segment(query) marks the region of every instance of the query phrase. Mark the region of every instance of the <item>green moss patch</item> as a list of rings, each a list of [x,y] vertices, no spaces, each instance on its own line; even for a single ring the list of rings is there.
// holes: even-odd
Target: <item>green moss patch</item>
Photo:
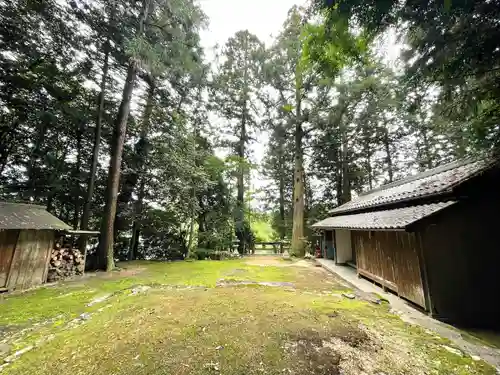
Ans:
[[[35,344],[35,348],[4,369],[7,374],[46,374],[69,373],[73,375],[170,374],[342,374],[495,374],[494,370],[483,362],[450,353],[442,345],[450,343],[404,323],[396,316],[389,313],[387,306],[341,297],[339,291],[344,287],[321,269],[298,266],[257,266],[244,260],[179,262],[178,263],[136,262],[122,266],[122,272],[93,277],[84,282],[41,289],[28,294],[8,297],[1,304],[10,312],[1,318],[3,323],[30,326],[30,313],[39,319],[56,318],[18,337],[14,349]],[[217,279],[292,282],[296,288],[249,286],[216,288]],[[19,318],[11,311],[16,308],[25,309]],[[58,317],[60,311],[68,311]],[[44,336],[52,339],[43,341]]]

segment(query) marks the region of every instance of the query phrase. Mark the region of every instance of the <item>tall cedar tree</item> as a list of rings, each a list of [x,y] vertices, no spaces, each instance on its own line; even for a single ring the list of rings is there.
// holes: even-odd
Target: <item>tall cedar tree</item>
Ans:
[[[237,158],[238,167],[237,174],[237,194],[235,216],[235,228],[237,237],[239,241],[239,253],[246,252],[246,245],[248,226],[245,220],[245,177],[248,173],[247,146],[252,138],[257,126],[258,109],[256,105],[257,94],[262,82],[263,65],[265,50],[263,45],[256,36],[251,34],[247,31],[239,31],[229,39],[222,50],[221,63],[217,68],[214,79],[214,106],[220,116],[226,120],[230,129],[229,136],[238,140],[230,143]]]

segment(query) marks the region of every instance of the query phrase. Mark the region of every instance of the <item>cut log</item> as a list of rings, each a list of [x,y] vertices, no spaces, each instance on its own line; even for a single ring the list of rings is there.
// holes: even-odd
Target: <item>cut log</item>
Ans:
[[[48,281],[55,281],[76,275],[80,275],[84,273],[84,268],[85,268],[83,255],[81,253],[77,248],[73,248],[71,243],[63,242],[61,247],[60,243],[55,244],[51,254],[49,264],[49,270],[47,278]]]

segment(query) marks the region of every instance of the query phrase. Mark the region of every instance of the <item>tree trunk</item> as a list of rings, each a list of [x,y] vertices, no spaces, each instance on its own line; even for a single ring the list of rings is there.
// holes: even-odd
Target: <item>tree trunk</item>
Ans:
[[[5,169],[8,163],[10,155],[12,154],[17,141],[15,134],[15,130],[18,126],[18,121],[12,120],[10,122],[10,126],[4,126],[0,127],[0,176],[2,176]]]
[[[433,165],[431,156],[430,151],[430,147],[428,138],[427,129],[424,127],[421,132],[423,144],[423,148],[424,158],[422,165],[423,166],[422,170],[431,169]]]
[[[200,234],[204,233],[206,230],[205,219],[206,221],[205,214],[205,208],[203,202],[203,200],[200,196],[198,199],[198,203],[200,211],[200,213],[198,216],[198,237],[200,237]]]
[[[195,178],[192,178],[192,187],[190,220],[189,237],[187,247],[188,256],[192,252],[193,240],[195,230],[196,212],[196,183]],[[198,133],[197,134],[196,123],[194,126],[192,148],[192,156],[196,166],[198,166],[196,150],[196,145]]]
[[[115,240],[118,233],[120,231],[129,229],[129,222],[122,212],[126,211],[132,199],[133,192],[136,188],[143,173],[148,157],[150,147],[148,137],[151,117],[154,106],[154,98],[156,86],[152,78],[148,79],[149,88],[147,94],[146,104],[144,108],[142,123],[139,139],[135,145],[135,153],[133,163],[131,163],[131,171],[125,175],[117,201],[117,213],[115,218],[114,235]]]
[[[342,200],[342,204],[350,201],[352,197],[351,194],[351,185],[349,173],[349,163],[348,142],[347,133],[345,128],[341,128],[341,135],[342,143],[341,147],[342,157],[342,195],[341,193]]]
[[[193,202],[191,210],[190,220],[189,237],[187,246],[188,250],[188,253],[192,252],[193,241],[194,233],[194,226],[196,218],[195,217],[195,209],[194,204],[195,194],[195,190],[193,187]]]
[[[86,194],[80,227],[83,230],[88,230],[91,204],[95,187],[101,139],[102,126],[104,114],[104,109],[106,84],[109,68],[109,39],[105,42],[104,60],[100,85],[100,91],[98,99],[98,104],[97,117],[94,138],[94,142],[92,154],[92,160],[89,177],[88,184],[87,194]],[[79,243],[79,249],[84,255],[87,243],[87,235],[81,235]]]
[[[294,182],[293,197],[294,195],[293,220],[292,238],[291,249],[291,253],[296,256],[300,256],[304,255],[304,207],[305,209],[304,184],[303,153],[302,146],[303,130],[301,124],[297,124],[295,131],[295,159]]]
[[[83,127],[83,123],[79,123],[76,134],[76,151],[77,151],[75,168],[73,177],[74,181],[75,192],[74,197],[74,205],[73,228],[77,231],[79,223],[80,207],[80,181],[81,175],[82,153],[82,145]]]
[[[247,59],[245,59],[245,63],[243,75],[243,93],[242,112],[240,132],[238,148],[239,168],[237,179],[237,190],[236,213],[236,235],[239,241],[238,246],[238,251],[241,255],[246,252],[246,235],[244,206],[244,191],[245,193],[244,178],[246,166],[244,162],[245,160],[245,149],[247,138],[247,131],[246,127],[247,115],[247,104],[248,86],[247,88],[248,68],[246,65]],[[245,44],[245,55],[247,58],[247,47]]]
[[[384,129],[383,141],[384,149],[386,156],[387,169],[389,178],[389,183],[394,181],[393,180],[394,176],[393,178],[394,173],[393,168],[392,154],[391,152],[389,136],[389,132],[387,128]]]
[[[53,198],[54,198],[53,194],[49,193],[47,200],[46,209],[47,212],[53,213]]]
[[[373,188],[373,179],[371,162],[371,158],[372,157],[368,156],[366,161],[367,165],[366,165],[368,176],[368,180],[369,190],[372,190]]]
[[[106,268],[107,271],[111,271],[114,267],[113,237],[114,235],[114,220],[116,213],[117,202],[122,155],[125,138],[127,122],[129,113],[132,94],[136,78],[137,68],[137,60],[130,59],[124,88],[121,102],[114,128],[113,136],[106,194],[106,202],[101,223],[101,232],[99,244],[99,268]]]
[[[246,136],[246,120],[245,107],[244,109],[241,123],[240,134],[240,138],[238,148],[238,155],[240,164],[237,179],[237,197],[236,208],[237,212],[236,221],[236,234],[239,241],[238,248],[238,253],[243,254],[246,249],[245,226],[244,203],[244,180],[245,168],[244,164]]]
[[[141,217],[143,209],[143,202],[145,195],[145,177],[144,174],[141,178],[140,182],[138,198],[134,205],[134,220],[132,226],[132,235],[129,247],[129,260],[134,260],[136,257],[139,243],[140,233],[140,228],[139,221]]]
[[[335,180],[335,184],[337,204],[338,206],[342,204],[342,190],[343,182],[342,175],[341,152],[341,151],[337,143],[337,146],[334,152],[334,156],[333,163],[334,161]]]
[[[138,60],[131,57],[128,64],[127,75],[122,95],[122,98],[114,127],[107,186],[105,207],[101,224],[101,232],[99,244],[99,266],[103,268],[104,264],[108,272],[114,268],[114,248],[113,244],[114,228],[114,221],[116,212],[123,147],[125,139],[128,116],[129,116],[131,100],[137,74],[138,66]],[[145,0],[143,10],[139,24],[139,30],[137,36],[141,37],[143,33],[145,24],[150,12],[151,4],[152,0]]]
[[[28,180],[27,185],[27,189],[24,194],[24,199],[34,198],[35,202],[38,202],[38,187],[37,189],[38,181],[38,174],[36,170],[36,165],[40,156],[41,152],[42,145],[44,144],[47,130],[47,126],[42,123],[39,127],[37,133],[34,148],[30,155],[27,170]]]
[[[282,145],[280,143],[280,166],[281,170],[279,176],[279,204],[280,226],[280,240],[284,240],[286,236],[285,210],[285,177],[284,175],[285,171],[283,159],[282,149]]]
[[[295,102],[296,106],[295,121],[295,141],[294,150],[295,155],[293,199],[293,222],[291,248],[291,254],[297,256],[303,256],[305,252],[304,235],[304,216],[305,202],[303,154],[303,135],[301,105],[301,94],[300,89],[302,86],[301,81],[298,75],[301,73],[296,72],[296,83]]]

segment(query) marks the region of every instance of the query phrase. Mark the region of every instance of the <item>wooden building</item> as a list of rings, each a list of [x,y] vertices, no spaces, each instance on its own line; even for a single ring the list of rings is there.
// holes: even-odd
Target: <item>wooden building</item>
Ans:
[[[50,257],[57,231],[68,231],[72,228],[46,211],[44,207],[29,204],[9,203],[0,202],[0,290],[24,289],[42,283],[46,281]]]
[[[500,288],[500,239],[497,235],[500,229],[500,169],[498,163],[490,160],[467,160],[448,164],[408,178],[388,184],[364,194],[333,210],[331,216],[313,225],[317,229],[324,231],[325,237],[333,239],[334,246],[333,258],[337,264],[347,264],[356,267],[358,274],[374,281],[424,309],[434,316],[444,320],[471,324],[500,325],[500,303],[498,299]]]

